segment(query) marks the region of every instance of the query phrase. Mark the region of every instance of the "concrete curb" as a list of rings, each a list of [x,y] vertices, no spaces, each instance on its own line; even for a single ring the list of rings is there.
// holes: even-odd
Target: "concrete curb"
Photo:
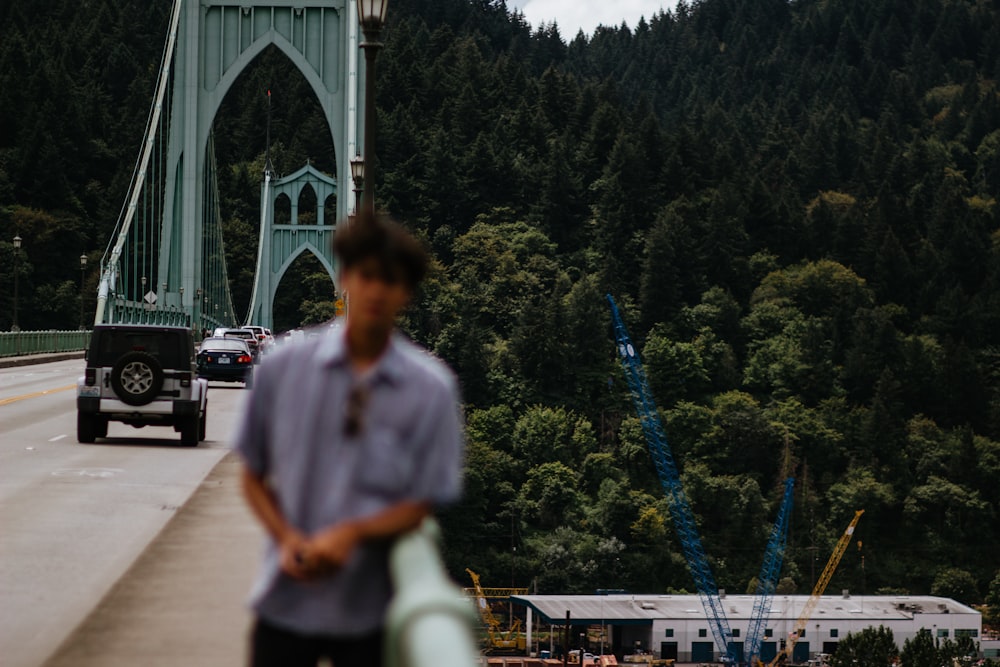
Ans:
[[[0,358],[0,368],[7,368],[46,363],[67,360],[84,358],[84,351],[80,350],[78,351],[53,353],[49,353],[12,357]]]

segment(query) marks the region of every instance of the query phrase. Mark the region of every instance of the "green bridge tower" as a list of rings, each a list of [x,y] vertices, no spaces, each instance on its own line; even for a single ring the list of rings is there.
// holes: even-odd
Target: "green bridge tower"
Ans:
[[[331,232],[337,220],[345,220],[353,205],[353,197],[335,195],[351,192],[350,160],[358,151],[358,138],[363,131],[363,114],[358,114],[358,103],[363,97],[363,59],[359,58],[359,28],[353,0],[273,0],[261,4],[252,0],[177,0],[182,4],[177,29],[165,174],[162,228],[160,234],[159,275],[166,286],[158,304],[175,304],[186,313],[193,313],[203,274],[203,247],[209,143],[214,119],[227,92],[239,76],[265,48],[274,45],[301,71],[318,98],[332,135],[338,173],[333,180],[312,170],[307,175],[323,187],[316,190],[318,215],[331,192],[335,197],[336,220],[324,220],[311,234],[290,230],[262,230],[261,240],[274,233],[275,242],[262,243],[261,251],[281,252],[281,256],[260,258],[257,270],[270,273],[256,280],[251,318],[269,327],[272,295],[291,260],[306,250],[315,253],[333,278],[334,270],[326,239],[320,241],[317,232]],[[262,202],[262,226],[267,217],[264,210],[273,208],[273,200]]]

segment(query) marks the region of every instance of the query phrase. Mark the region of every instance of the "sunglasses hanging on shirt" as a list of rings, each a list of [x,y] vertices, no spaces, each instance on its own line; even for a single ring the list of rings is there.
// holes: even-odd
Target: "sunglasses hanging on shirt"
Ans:
[[[356,437],[362,430],[364,413],[366,409],[369,398],[369,389],[365,384],[357,383],[351,389],[348,395],[345,415],[344,434],[348,437]]]

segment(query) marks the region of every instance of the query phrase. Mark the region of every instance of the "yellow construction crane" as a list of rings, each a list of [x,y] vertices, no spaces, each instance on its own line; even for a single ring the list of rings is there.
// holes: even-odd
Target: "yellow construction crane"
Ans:
[[[844,553],[849,545],[856,526],[865,510],[858,510],[847,528],[837,543],[809,598],[796,622],[795,628],[788,640],[784,649],[778,652],[774,659],[769,663],[768,667],[774,667],[792,655],[795,644],[803,632],[814,610],[831,579]]]
[[[525,639],[521,631],[521,622],[519,618],[513,620],[509,629],[505,631],[501,629],[501,623],[492,612],[489,598],[502,598],[527,592],[527,588],[496,588],[484,589],[481,585],[479,575],[466,567],[466,571],[470,576],[475,587],[469,592],[475,596],[478,609],[487,630],[487,642],[486,652],[491,653],[509,653],[525,650]]]

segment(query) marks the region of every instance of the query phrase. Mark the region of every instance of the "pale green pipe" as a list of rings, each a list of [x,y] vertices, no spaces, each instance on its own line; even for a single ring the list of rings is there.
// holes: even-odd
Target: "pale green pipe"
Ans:
[[[435,521],[427,518],[419,529],[398,539],[390,555],[390,571],[395,593],[386,618],[386,667],[473,667],[480,662],[474,635],[477,619],[474,608],[446,573],[439,554],[440,529]]]

